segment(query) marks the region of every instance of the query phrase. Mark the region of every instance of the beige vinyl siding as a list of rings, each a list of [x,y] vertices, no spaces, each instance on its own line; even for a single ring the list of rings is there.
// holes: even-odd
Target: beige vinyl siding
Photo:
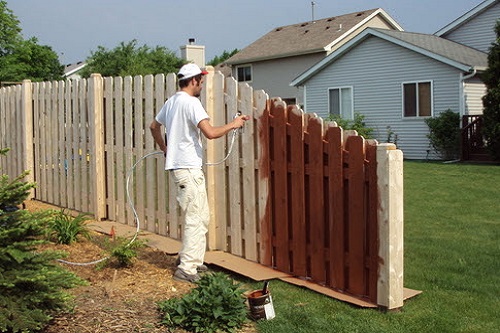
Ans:
[[[389,29],[393,30],[393,29],[388,23],[388,22],[379,16],[375,16],[374,18],[362,25],[351,33],[348,37],[343,39],[338,42],[335,43],[329,51],[328,54],[329,54],[336,50],[354,38],[360,33],[367,28],[371,27],[372,28]],[[340,26],[338,26],[334,28],[340,28]]]
[[[484,84],[478,78],[474,78],[466,81],[464,87],[464,107],[466,115],[475,115],[482,114],[483,112],[482,96],[486,95],[486,88]]]
[[[293,98],[297,98],[302,99],[297,88],[295,87],[290,87],[289,83],[296,77],[325,56],[325,53],[317,53],[315,54],[293,57],[257,62],[252,64],[252,82],[248,83],[253,87],[254,90],[264,90],[270,97]]]
[[[456,29],[448,33],[441,36],[442,37],[468,46],[484,52],[488,52],[492,42],[496,40],[496,36],[494,29],[496,22],[500,17],[500,3],[497,3],[486,11],[475,17],[469,21],[464,23]]]
[[[406,159],[426,159],[429,145],[427,137],[428,129],[423,118],[402,118],[402,83],[416,81],[432,81],[433,93],[433,116],[448,109],[459,112],[460,102],[460,72],[449,66],[376,37],[371,37],[337,60],[306,82],[307,93],[305,111],[309,113],[316,113],[323,117],[328,116],[328,87],[337,86],[353,86],[354,112],[364,114],[367,126],[374,128],[374,136],[380,142],[386,142],[388,125],[398,136],[398,147],[402,149]]]

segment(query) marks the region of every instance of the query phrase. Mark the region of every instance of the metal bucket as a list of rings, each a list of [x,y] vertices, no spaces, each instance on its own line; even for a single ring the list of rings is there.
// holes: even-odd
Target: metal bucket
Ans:
[[[275,313],[272,298],[270,293],[268,290],[264,295],[262,290],[259,289],[251,292],[247,297],[250,310],[250,314],[253,320],[257,320],[264,319],[269,320],[275,318]]]

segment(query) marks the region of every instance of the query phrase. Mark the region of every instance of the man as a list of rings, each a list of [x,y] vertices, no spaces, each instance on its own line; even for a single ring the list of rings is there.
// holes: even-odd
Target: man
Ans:
[[[190,63],[182,66],[177,75],[180,89],[175,95],[168,99],[151,124],[150,129],[155,141],[166,156],[165,169],[170,171],[176,184],[178,193],[177,200],[185,215],[182,247],[179,253],[180,264],[174,274],[174,279],[179,281],[192,282],[196,281],[200,278],[197,272],[198,269],[206,269],[203,263],[206,247],[206,234],[208,230],[209,214],[207,195],[205,184],[205,178],[202,168],[202,145],[200,131],[207,139],[215,139],[223,136],[232,130],[242,127],[249,117],[245,115],[238,116],[230,123],[215,127],[210,124],[209,117],[198,98],[202,89],[204,77],[208,72],[202,70],[195,64]],[[165,126],[165,133],[161,131],[161,126]]]

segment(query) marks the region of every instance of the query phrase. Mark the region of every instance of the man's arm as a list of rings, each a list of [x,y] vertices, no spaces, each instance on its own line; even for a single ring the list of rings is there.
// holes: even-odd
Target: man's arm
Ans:
[[[150,130],[154,140],[161,150],[166,154],[167,149],[167,145],[165,141],[163,133],[161,127],[163,126],[157,120],[153,120],[153,121],[150,126]]]
[[[215,139],[223,136],[233,129],[241,128],[244,124],[251,117],[244,115],[242,115],[237,117],[231,122],[224,125],[215,127],[211,125],[208,119],[205,119],[199,122],[198,126],[203,134],[208,139]]]

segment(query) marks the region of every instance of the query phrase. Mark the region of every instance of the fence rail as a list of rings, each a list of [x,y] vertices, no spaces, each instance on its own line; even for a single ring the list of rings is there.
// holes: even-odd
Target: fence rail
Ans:
[[[277,99],[270,100],[265,93],[211,71],[206,79],[201,99],[214,125],[226,124],[238,111],[253,117],[238,136],[231,155],[223,164],[205,167],[211,215],[208,238],[208,250],[221,250],[318,283],[389,309],[403,306],[402,154],[394,145],[365,140],[354,132],[347,131]],[[99,219],[135,225],[127,200],[127,188],[141,221],[141,228],[174,239],[182,239],[182,217],[176,201],[175,187],[165,171],[161,154],[142,158],[156,150],[148,126],[158,109],[176,90],[175,74],[104,78],[96,74],[87,79],[70,81],[33,83],[25,80],[22,85],[0,89],[0,148],[9,147],[13,150],[6,158],[0,158],[1,172],[15,177],[24,170],[31,170],[27,180],[38,183],[32,198],[59,206],[92,213]],[[206,159],[209,163],[222,159],[227,153],[229,137],[205,141]]]

